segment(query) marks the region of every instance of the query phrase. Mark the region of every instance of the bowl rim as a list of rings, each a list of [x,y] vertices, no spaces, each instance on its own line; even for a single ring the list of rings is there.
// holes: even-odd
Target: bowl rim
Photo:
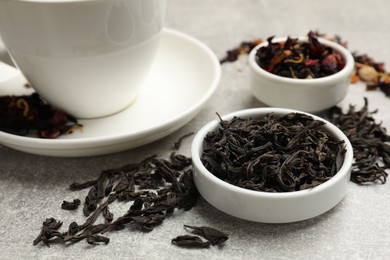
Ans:
[[[224,120],[229,120],[236,116],[246,118],[264,116],[269,113],[273,113],[276,115],[283,115],[289,113],[302,113],[311,116],[316,120],[322,121],[326,123],[324,127],[328,130],[333,137],[337,139],[344,140],[346,150],[342,166],[338,172],[329,180],[314,187],[298,191],[284,192],[274,192],[256,191],[236,186],[220,179],[210,172],[203,164],[200,159],[200,155],[203,149],[204,139],[207,133],[217,129],[219,125],[219,118],[211,121],[201,128],[194,137],[191,148],[191,153],[193,166],[196,170],[210,181],[226,190],[230,190],[236,193],[240,193],[245,196],[251,196],[259,198],[279,199],[288,198],[296,198],[303,197],[317,193],[327,189],[342,180],[349,172],[351,168],[353,160],[353,149],[349,140],[342,131],[333,124],[322,118],[313,114],[297,110],[284,108],[251,108],[233,112],[220,117]]]
[[[274,74],[265,70],[258,65],[256,61],[256,53],[258,49],[269,44],[267,40],[259,44],[250,51],[248,58],[249,65],[253,72],[263,77],[283,83],[287,83],[297,85],[309,85],[307,84],[315,85],[320,83],[337,81],[345,77],[350,77],[352,72],[354,68],[355,63],[354,58],[349,50],[344,47],[336,42],[332,41],[322,38],[318,37],[319,42],[328,47],[330,47],[337,51],[345,60],[345,66],[339,71],[331,75],[319,78],[308,79],[290,78]],[[288,37],[278,37],[272,39],[272,43],[281,42],[286,41]],[[301,36],[291,37],[289,38],[297,38],[299,42],[307,42],[309,37],[305,36]]]

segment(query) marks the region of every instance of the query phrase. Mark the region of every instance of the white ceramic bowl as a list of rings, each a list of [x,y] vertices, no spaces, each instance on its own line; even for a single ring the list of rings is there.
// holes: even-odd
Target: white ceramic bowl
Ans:
[[[256,63],[255,58],[257,50],[262,47],[268,45],[268,42],[264,42],[253,49],[249,55],[249,63],[251,71],[251,86],[252,94],[263,103],[270,106],[287,108],[300,110],[308,112],[318,112],[324,110],[333,106],[340,102],[346,95],[350,84],[350,79],[354,66],[354,58],[348,50],[339,44],[325,39],[317,38],[324,45],[330,47],[337,51],[345,59],[346,63],[345,67],[340,71],[332,75],[325,77],[313,79],[297,79],[284,77],[270,73],[263,69]],[[287,38],[275,38],[272,42],[283,42]],[[307,37],[298,37],[299,41],[307,41]]]
[[[350,177],[353,155],[352,147],[347,137],[337,127],[323,119],[311,114],[306,113],[315,119],[325,121],[325,129],[337,140],[344,140],[346,147],[345,159],[341,168],[337,174],[329,180],[313,188],[299,191],[289,192],[260,192],[242,188],[228,183],[220,179],[207,170],[201,161],[201,155],[203,151],[204,139],[207,133],[215,130],[219,128],[219,120],[215,120],[209,123],[200,130],[196,135],[193,141],[191,150],[194,172],[194,179],[196,186],[203,198],[216,208],[228,214],[242,219],[259,222],[270,223],[283,223],[299,221],[315,217],[331,209],[341,201],[346,193],[348,184]],[[225,120],[229,120],[236,116],[243,118],[262,118],[267,114],[272,113],[276,116],[280,116],[292,112],[299,112],[301,111],[279,108],[256,108],[235,112],[222,117]]]

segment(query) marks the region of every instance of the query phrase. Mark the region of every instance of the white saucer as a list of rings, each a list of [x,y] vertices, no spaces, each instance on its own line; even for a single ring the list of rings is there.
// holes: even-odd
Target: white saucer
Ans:
[[[163,35],[156,59],[146,83],[146,86],[140,94],[137,100],[127,109],[117,114],[103,118],[88,120],[78,120],[84,127],[82,132],[76,131],[72,134],[63,136],[57,139],[44,139],[28,136],[17,136],[0,131],[0,143],[14,149],[30,153],[50,156],[75,157],[99,155],[122,151],[143,145],[164,137],[188,123],[198,112],[215,91],[219,83],[221,71],[219,61],[215,55],[206,45],[190,36],[171,29],[164,29]],[[24,87],[25,79],[18,71],[0,62],[0,95],[15,95],[28,94],[33,91]]]

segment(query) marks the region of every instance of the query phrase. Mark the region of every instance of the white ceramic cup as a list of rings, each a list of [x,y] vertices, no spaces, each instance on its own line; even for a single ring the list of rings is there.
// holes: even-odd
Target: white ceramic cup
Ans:
[[[0,31],[1,37],[11,57],[28,81],[39,94],[52,105],[78,118],[92,118],[106,116],[121,111],[132,103],[135,99],[146,78],[158,48],[159,39],[162,32],[165,9],[165,0],[0,0]]]

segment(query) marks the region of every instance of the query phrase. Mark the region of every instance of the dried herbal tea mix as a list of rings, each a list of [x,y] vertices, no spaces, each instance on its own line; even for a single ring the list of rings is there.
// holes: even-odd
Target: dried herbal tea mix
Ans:
[[[265,70],[276,75],[290,78],[305,79],[309,79],[325,77],[336,73],[345,67],[345,59],[336,51],[332,48],[321,44],[314,32],[309,32],[308,37],[308,41],[300,41],[296,38],[292,38],[288,37],[286,41],[282,42],[273,42],[273,37],[269,37],[267,40],[269,45],[259,48],[256,53],[255,58],[258,65]]]
[[[355,50],[352,54],[354,58],[355,62],[355,68],[354,73],[351,78],[351,83],[365,82],[367,91],[370,91],[380,89],[386,96],[390,96],[390,72],[385,70],[385,66],[383,62],[378,62],[366,54],[358,54]],[[248,54],[257,45],[263,42],[262,38],[257,38],[251,41],[244,41],[237,47],[230,50],[226,51],[226,55],[220,61],[221,64],[238,60],[239,56]],[[319,32],[315,32],[314,35],[320,38],[324,38],[328,40],[334,41],[348,49],[347,42],[342,40],[340,36],[337,35],[333,37],[328,36]],[[313,34],[311,31],[309,34]],[[272,40],[272,37],[268,38]]]
[[[365,98],[365,104],[360,110],[356,110],[354,106],[350,105],[349,110],[345,113],[342,112],[341,108],[335,107],[330,110],[330,121],[340,128],[343,131],[350,141],[353,147],[354,159],[355,161],[352,167],[351,176],[351,181],[360,184],[373,183],[377,182],[385,184],[388,173],[385,171],[390,169],[390,136],[386,133],[386,129],[376,122],[372,115],[377,111],[369,112],[368,109],[368,100]]]
[[[74,130],[82,127],[75,118],[59,110],[55,109],[42,100],[38,94],[35,93],[31,95],[15,96],[0,96],[0,130],[9,133],[17,135],[27,135],[32,132],[36,133],[41,138],[46,138],[53,139],[59,137],[60,135],[72,133]]]
[[[314,187],[332,178],[341,167],[344,160],[345,146],[342,141],[338,141],[328,134],[324,127],[325,122],[313,119],[311,116],[299,113],[291,113],[279,117],[269,114],[262,118],[257,119],[234,117],[231,121],[220,120],[220,126],[217,130],[209,132],[205,138],[204,148],[201,159],[206,168],[216,176],[227,182],[240,187],[257,191],[276,192],[285,192],[296,191]]]
[[[63,222],[52,218],[48,218],[44,221],[40,234],[33,242],[34,246],[42,242],[47,245],[55,241],[68,244],[77,242],[85,239],[90,244],[108,244],[110,239],[102,234],[123,229],[127,226],[134,226],[145,232],[151,232],[155,226],[160,224],[177,209],[188,211],[196,204],[198,193],[192,178],[191,159],[173,152],[169,160],[157,158],[153,156],[138,163],[125,165],[119,168],[102,171],[97,179],[81,183],[74,183],[69,186],[71,190],[89,189],[83,205],[83,213],[86,217],[84,223],[71,222],[66,231],[59,231]],[[114,201],[129,202],[129,209],[124,215],[117,217],[110,211],[109,207]],[[61,207],[68,210],[76,209],[81,202],[76,199],[72,202],[64,201]],[[97,223],[100,216],[105,220],[101,223]]]
[[[384,63],[380,63],[373,60],[372,58],[365,54],[360,55],[355,52],[353,55],[355,62],[355,68],[354,75],[352,75],[351,82],[354,83],[358,82],[359,80],[366,83],[366,89],[370,91],[370,90],[374,90],[378,89],[382,91],[386,96],[390,96],[390,73],[385,71]]]

